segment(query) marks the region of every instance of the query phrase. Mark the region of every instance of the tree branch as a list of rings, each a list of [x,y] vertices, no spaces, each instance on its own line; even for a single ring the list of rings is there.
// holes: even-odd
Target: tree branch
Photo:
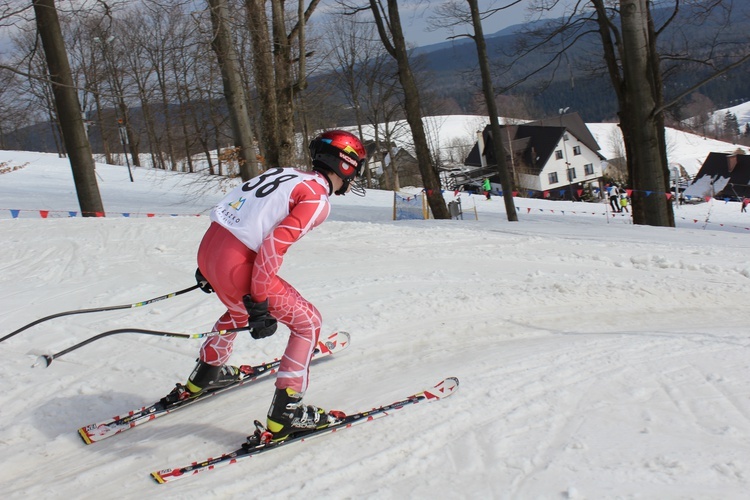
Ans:
[[[652,116],[662,113],[665,109],[674,105],[688,95],[692,93],[705,84],[728,72],[741,66],[750,60],[750,54],[748,54],[731,64],[702,80],[675,97],[670,101],[657,108],[652,112]]]

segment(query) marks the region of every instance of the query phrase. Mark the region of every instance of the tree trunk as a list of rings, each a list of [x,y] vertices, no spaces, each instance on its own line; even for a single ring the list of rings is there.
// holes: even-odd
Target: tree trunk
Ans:
[[[491,76],[486,46],[477,0],[467,0],[471,11],[474,34],[474,40],[476,44],[484,94],[490,121],[496,165],[503,191],[503,195],[508,221],[519,221],[513,199],[513,191],[514,187],[511,181],[506,164],[501,131],[498,116],[499,117]]]
[[[658,136],[665,133],[655,113],[658,106],[656,85],[659,79],[654,77],[654,63],[650,47],[648,23],[649,16],[647,0],[622,0],[621,5],[622,40],[623,44],[622,55],[623,79],[627,90],[624,109],[629,110],[629,118],[624,125],[630,128],[629,136],[631,140],[628,159],[631,183],[633,187],[634,223],[658,226],[674,226],[670,205],[664,193],[668,191],[668,179],[664,177],[666,171],[661,152],[664,139]]]
[[[276,88],[274,80],[273,63],[270,40],[268,30],[268,21],[265,8],[265,0],[246,0],[247,19],[251,37],[253,57],[254,62],[253,67],[256,86],[260,101],[260,132],[263,155],[267,166],[281,166],[279,155],[278,138],[278,117]]]
[[[97,82],[93,89],[96,115],[99,129],[102,141],[103,150],[105,157],[105,162],[110,165],[114,164],[109,143],[109,133],[102,117],[102,108],[100,96],[100,87]]]
[[[54,0],[34,0],[33,4],[37,26],[44,50],[66,149],[68,154],[82,216],[95,216],[104,214],[104,210],[95,176],[95,166],[90,145],[85,131],[82,114],[71,72]]]
[[[653,77],[653,88],[656,102],[660,108],[664,104],[663,85],[662,73],[660,68],[661,58],[657,48],[657,36],[650,10],[647,13],[648,18],[649,48],[651,68],[651,74]],[[662,167],[662,172],[661,176],[663,180],[665,194],[670,192],[670,172],[667,149],[664,112],[658,112],[655,117],[658,135],[660,160]],[[666,208],[668,221],[665,225],[670,227],[674,227],[675,223],[673,206],[670,200],[665,197],[663,198]]]
[[[239,149],[240,172],[242,180],[245,181],[259,174],[247,101],[244,90],[236,49],[233,43],[229,23],[229,15],[226,0],[208,0],[211,13],[211,19],[214,32],[212,46],[216,54],[221,71],[225,97],[227,102],[236,147]]]
[[[399,79],[404,92],[404,102],[406,118],[411,128],[419,168],[423,181],[429,205],[435,219],[451,219],[443,196],[438,174],[431,160],[431,156],[421,115],[421,106],[418,88],[409,63],[409,59],[400,19],[397,0],[387,0],[390,33],[393,40],[392,45],[388,38],[388,33],[378,7],[378,0],[370,0],[370,4],[376,23],[381,40],[389,53],[397,62]]]
[[[284,10],[284,0],[271,0],[272,14],[273,52],[276,86],[278,137],[279,166],[292,166],[295,162],[293,97],[294,87],[292,79],[291,64],[292,66],[291,47],[287,36]]]

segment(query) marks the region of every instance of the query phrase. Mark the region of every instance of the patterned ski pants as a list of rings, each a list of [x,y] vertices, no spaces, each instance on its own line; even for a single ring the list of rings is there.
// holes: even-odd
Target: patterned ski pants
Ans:
[[[204,236],[198,251],[198,265],[203,275],[211,284],[221,302],[226,306],[227,310],[215,324],[214,331],[246,326],[248,322],[248,314],[241,298],[250,292],[251,274],[257,256],[227,230],[214,222]],[[318,310],[300,295],[296,289],[274,274],[265,285],[269,301],[269,312],[292,331],[277,374],[276,387],[282,389],[290,387],[297,392],[304,393],[308,386],[309,366],[320,332],[322,319]],[[209,337],[200,348],[200,360],[216,366],[229,362],[236,334]]]

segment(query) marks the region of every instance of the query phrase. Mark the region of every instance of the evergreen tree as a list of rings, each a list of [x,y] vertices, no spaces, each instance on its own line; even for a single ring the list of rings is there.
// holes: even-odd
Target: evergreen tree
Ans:
[[[740,132],[738,119],[736,115],[727,110],[724,117],[723,127],[725,136],[732,139],[738,137]]]

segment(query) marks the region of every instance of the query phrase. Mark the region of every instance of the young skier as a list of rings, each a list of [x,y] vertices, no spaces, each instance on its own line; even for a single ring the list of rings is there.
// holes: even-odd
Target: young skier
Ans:
[[[320,334],[322,319],[318,310],[277,274],[288,249],[306,233],[325,221],[330,211],[329,196],[347,194],[366,163],[366,151],[357,137],[345,131],[333,130],[316,137],[309,146],[314,172],[304,172],[289,168],[272,168],[236,188],[215,206],[211,214],[211,223],[198,249],[196,279],[206,293],[215,292],[227,309],[214,326],[215,331],[247,326],[249,318],[264,324],[252,330],[252,337],[257,339],[273,335],[280,321],[292,331],[277,374],[275,393],[267,417],[267,426],[276,440],[282,440],[299,431],[325,427],[334,421],[327,412],[313,405],[303,404],[302,399],[308,385],[309,365]],[[179,385],[168,397],[186,399],[230,384],[239,377],[239,368],[228,364],[236,334],[209,337],[201,347],[198,363],[184,386]]]

